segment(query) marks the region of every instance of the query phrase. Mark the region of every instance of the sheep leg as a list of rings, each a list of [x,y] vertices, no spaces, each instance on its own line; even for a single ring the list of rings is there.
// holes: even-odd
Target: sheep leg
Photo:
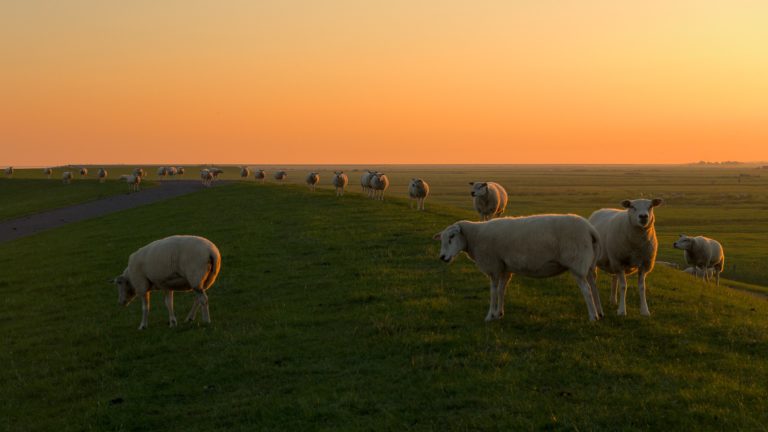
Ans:
[[[611,295],[610,300],[612,305],[616,306],[618,303],[618,278],[616,275],[612,275],[611,278]]]
[[[191,322],[195,320],[197,313],[198,310],[200,305],[197,297],[195,297],[192,307],[186,318],[185,322]]]
[[[640,314],[644,316],[651,316],[649,311],[646,299],[646,287],[645,283],[646,277],[646,272],[640,268],[638,271],[638,289],[640,301]]]
[[[593,299],[594,306],[595,306],[598,319],[603,318],[605,315],[602,306],[599,292],[596,281],[597,275],[596,268],[591,268],[588,272],[587,277],[587,281],[590,287]]]
[[[201,309],[202,315],[202,321],[205,323],[210,323],[210,319],[208,302],[208,298],[205,292],[201,289],[196,291],[197,301]]]
[[[486,322],[491,322],[494,318],[494,314],[496,310],[497,295],[496,292],[498,284],[498,280],[495,276],[490,276],[490,304],[488,313],[485,319]]]
[[[169,314],[169,327],[177,327],[177,320],[174,311],[174,307],[173,302],[174,294],[172,290],[166,290],[165,295],[165,304]]]
[[[619,303],[618,308],[617,315],[622,316],[626,316],[626,296],[627,286],[626,277],[622,269],[621,271],[614,276],[618,279]]]
[[[497,286],[496,294],[497,298],[496,305],[496,318],[499,319],[503,318],[504,314],[505,295],[505,291],[511,277],[511,273],[502,273],[498,279]]]
[[[585,277],[573,274],[574,278],[576,281],[581,291],[587,306],[590,321],[594,321],[599,318],[597,315],[595,303],[593,298],[591,286]]]
[[[141,296],[142,304],[142,319],[139,328],[139,330],[147,329],[148,325],[148,315],[150,308],[150,294],[148,290]]]

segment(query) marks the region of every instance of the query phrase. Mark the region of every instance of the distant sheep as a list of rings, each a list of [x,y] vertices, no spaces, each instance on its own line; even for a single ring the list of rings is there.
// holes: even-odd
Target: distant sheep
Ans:
[[[62,182],[66,184],[70,184],[73,178],[73,173],[69,171],[66,171],[62,173]]]
[[[53,174],[53,169],[51,168],[47,168],[43,169],[43,174],[46,175],[47,178],[50,179],[52,174]]]
[[[4,170],[4,172],[7,178],[12,178],[12,177],[14,173],[14,169],[11,165]]]
[[[721,244],[715,240],[702,236],[691,237],[681,234],[678,240],[674,242],[673,247],[684,251],[684,257],[687,265],[697,268],[697,275],[701,274],[703,279],[710,282],[710,273],[713,272],[715,277],[717,286],[719,286],[720,275],[724,268],[724,252]]]
[[[344,192],[349,180],[347,175],[342,171],[334,171],[334,176],[332,180],[332,183],[335,188],[336,196],[343,196]]]
[[[219,168],[213,167],[215,168],[210,168],[209,170],[213,177],[213,179],[214,181],[218,179],[219,175],[222,175],[224,172],[224,170]]]
[[[150,291],[161,290],[165,293],[165,302],[169,315],[169,325],[174,328],[177,324],[173,306],[173,292],[178,291],[195,291],[195,301],[186,319],[187,323],[195,319],[198,309],[202,309],[202,320],[206,323],[210,322],[208,299],[206,292],[214,283],[219,273],[221,264],[221,255],[215,244],[204,238],[195,236],[177,235],[152,242],[131,254],[127,266],[121,275],[114,278],[113,283],[118,287],[118,303],[126,307],[136,295],[142,299],[142,318],[139,329],[146,329],[148,325],[148,315],[150,307]]]
[[[168,176],[176,176],[178,173],[178,169],[175,167],[168,167],[166,170]]]
[[[177,167],[177,175],[184,175],[185,173],[185,168],[183,167]]]
[[[314,192],[316,188],[316,186],[319,182],[320,178],[319,174],[316,172],[311,172],[306,176],[305,181],[310,189],[310,190]]]
[[[105,181],[108,176],[108,171],[104,168],[100,168],[98,171],[97,175],[100,183],[104,183]]]
[[[133,175],[140,177],[145,177],[146,173],[145,172],[142,168],[135,168],[132,172]]]
[[[241,170],[240,174],[241,178],[245,179],[247,180],[250,175],[250,170],[246,167],[242,167]]]
[[[611,291],[611,301],[614,305],[618,302],[618,315],[626,315],[626,276],[637,272],[641,315],[650,316],[646,298],[646,276],[654,269],[658,246],[654,224],[655,222],[654,208],[663,204],[663,199],[650,199],[624,200],[621,204],[624,209],[603,209],[593,212],[589,219],[600,235],[602,248],[598,264],[600,269],[612,274]],[[620,292],[620,302],[616,297]]]
[[[159,167],[157,170],[157,176],[160,177],[164,177],[167,175],[167,171],[166,167]]]
[[[508,196],[507,192],[500,184],[493,182],[470,182],[469,184],[472,188],[470,194],[473,198],[473,206],[480,216],[483,222],[502,215],[505,211],[508,200]]]
[[[274,175],[275,180],[282,181],[286,179],[287,178],[287,174],[286,171],[280,170],[278,171],[276,171]]]
[[[384,173],[376,172],[371,176],[370,180],[371,198],[377,200],[384,200],[384,192],[389,188],[389,182],[388,178]]]
[[[214,177],[210,170],[206,169],[202,169],[200,173],[200,175],[203,186],[209,187],[211,186],[214,179]]]
[[[370,196],[370,180],[374,172],[370,170],[366,170],[361,176],[361,181],[360,179],[361,184],[362,192],[368,194],[366,195]]]
[[[600,249],[598,232],[581,216],[548,214],[510,218],[500,218],[485,222],[461,221],[453,224],[434,236],[435,240],[441,240],[440,260],[449,263],[461,252],[465,253],[490,280],[490,306],[485,321],[500,319],[504,316],[504,295],[507,284],[513,274],[539,278],[551,277],[569,271],[576,280],[586,303],[590,320],[596,320],[604,316],[595,279],[596,275],[595,266]]]
[[[133,174],[127,175],[121,175],[119,179],[126,181],[128,188],[129,192],[137,192],[140,190],[141,176]]]
[[[429,184],[420,178],[412,178],[409,184],[409,190],[408,188],[409,198],[412,200],[410,205],[412,209],[415,201],[417,210],[424,210],[424,202],[429,194],[430,189]]]
[[[265,181],[266,175],[264,170],[263,169],[259,169],[254,172],[254,179],[257,180],[261,181],[262,183]]]
[[[84,167],[79,170],[80,175],[83,176],[83,177],[88,176],[88,169]]]

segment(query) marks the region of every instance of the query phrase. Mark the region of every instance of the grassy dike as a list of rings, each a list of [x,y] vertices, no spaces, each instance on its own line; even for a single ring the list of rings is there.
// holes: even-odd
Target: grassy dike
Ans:
[[[590,324],[581,294],[569,275],[544,280],[514,278],[508,290],[505,319],[489,324],[482,322],[488,306],[488,280],[464,257],[448,267],[437,259],[438,245],[430,236],[455,220],[474,217],[468,211],[428,203],[428,212],[409,211],[405,199],[374,203],[354,193],[337,200],[328,189],[313,194],[297,186],[232,184],[88,221],[0,245],[0,384],[0,429],[5,430],[463,430],[650,430],[768,429],[768,307],[766,301],[735,290],[705,286],[676,271],[659,267],[648,277],[651,319],[639,316],[634,280],[630,289],[627,317],[618,318],[609,306],[606,320]],[[137,331],[141,313],[138,301],[126,309],[118,307],[116,290],[105,281],[122,271],[132,251],[154,239],[180,233],[204,235],[216,243],[224,255],[221,276],[209,293],[213,324],[169,327],[161,295],[154,295],[149,330]],[[191,294],[176,295],[177,315],[184,317],[191,304]],[[602,302],[608,303],[608,279],[601,277]]]

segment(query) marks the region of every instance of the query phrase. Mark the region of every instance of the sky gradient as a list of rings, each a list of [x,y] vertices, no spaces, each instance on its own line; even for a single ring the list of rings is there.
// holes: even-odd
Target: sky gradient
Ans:
[[[261,0],[257,1],[139,0],[6,0],[0,3],[0,165],[54,165],[72,163],[319,163],[681,163],[702,160],[768,161],[768,2],[760,0],[698,1],[499,0],[473,1],[429,0]]]

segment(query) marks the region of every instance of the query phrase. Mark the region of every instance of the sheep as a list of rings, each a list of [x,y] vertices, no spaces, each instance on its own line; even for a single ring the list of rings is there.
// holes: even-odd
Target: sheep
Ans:
[[[162,167],[162,166],[157,169],[157,175],[160,179],[161,178],[167,175],[167,171],[166,167]]]
[[[221,264],[221,255],[215,244],[203,237],[184,235],[175,235],[149,243],[130,255],[127,266],[123,272],[111,281],[118,287],[118,303],[126,307],[137,295],[142,301],[142,317],[139,331],[148,327],[148,315],[150,307],[150,291],[155,290],[163,290],[165,294],[165,304],[168,310],[170,327],[175,327],[177,323],[173,307],[173,291],[194,291],[196,296],[192,308],[186,318],[187,323],[195,319],[198,309],[202,309],[202,321],[210,324],[208,298],[206,292],[214,283],[219,273]]]
[[[706,268],[706,272],[703,270],[693,266],[686,268],[682,271],[686,273],[694,276],[697,278],[714,277],[715,272],[714,268]]]
[[[103,184],[108,176],[108,171],[104,168],[99,168],[97,176],[98,174],[99,182]]]
[[[335,188],[336,196],[343,196],[344,192],[349,180],[347,175],[342,171],[334,171],[334,176],[332,180],[332,183]]]
[[[316,188],[316,186],[319,182],[320,178],[319,174],[316,172],[311,172],[306,176],[305,181],[310,188],[310,190],[314,192]]]
[[[69,171],[66,171],[62,173],[62,182],[66,184],[70,184],[73,178],[73,173]]]
[[[214,167],[209,170],[213,177],[213,179],[214,181],[218,179],[218,176],[224,173],[224,170],[219,168]]]
[[[170,176],[174,176],[177,175],[178,171],[179,170],[175,167],[169,167],[166,169],[166,173]]]
[[[47,178],[50,179],[52,174],[53,174],[53,169],[49,167],[43,169],[43,174],[46,175]]]
[[[133,174],[127,175],[121,175],[119,179],[126,181],[128,188],[129,192],[137,192],[140,190],[141,176]]]
[[[12,177],[14,173],[14,169],[12,166],[8,166],[4,171],[7,178],[12,178]]]
[[[132,174],[139,177],[143,177],[146,175],[145,171],[141,168],[135,168],[132,172]]]
[[[673,247],[684,251],[684,257],[687,264],[693,266],[697,269],[696,275],[698,276],[700,271],[703,280],[710,281],[710,273],[713,272],[715,277],[717,286],[719,286],[720,275],[724,268],[724,252],[721,244],[715,240],[703,236],[689,237],[681,233],[679,239],[673,243]]]
[[[487,221],[495,217],[501,216],[505,211],[508,200],[508,196],[507,192],[500,184],[493,182],[468,182],[472,189],[470,194],[473,198],[473,206],[480,216],[482,221]]]
[[[265,180],[266,175],[264,170],[262,169],[258,169],[260,170],[255,170],[254,175],[254,179],[256,180],[260,180],[262,184]]]
[[[84,167],[81,167],[79,171],[80,175],[84,177],[88,176],[88,169]]]
[[[371,176],[370,180],[371,198],[384,201],[384,193],[389,186],[389,182],[388,178],[384,173],[376,172]]]
[[[589,219],[600,235],[602,247],[600,257],[597,264],[600,269],[612,274],[611,289],[611,303],[618,306],[617,315],[626,316],[626,291],[627,287],[626,276],[637,272],[641,315],[650,316],[646,298],[646,277],[654,268],[658,245],[654,224],[655,222],[654,208],[662,205],[664,200],[657,198],[652,200],[646,199],[624,200],[621,204],[624,209],[601,209],[593,212]],[[621,298],[619,303],[617,297],[619,292]]]
[[[490,280],[490,305],[485,322],[503,318],[505,289],[513,274],[539,278],[551,277],[569,271],[577,282],[586,303],[590,320],[594,321],[604,316],[596,283],[596,262],[600,252],[599,234],[583,217],[571,214],[544,214],[522,217],[507,217],[482,222],[460,221],[449,226],[432,238],[441,241],[440,259],[449,264],[460,252],[464,252]]]
[[[202,183],[204,186],[209,187],[211,186],[214,179],[214,177],[210,170],[206,169],[202,169],[200,175]]]
[[[410,200],[411,200],[410,207],[413,208],[413,204],[415,201],[417,210],[424,210],[424,202],[430,191],[429,184],[420,178],[412,178],[410,183],[408,191]]]
[[[361,179],[361,184],[362,192],[365,193],[369,196],[370,196],[370,180],[374,172],[370,170],[366,170],[366,172],[362,174]]]
[[[246,167],[242,167],[241,170],[240,174],[241,178],[245,179],[247,180],[250,175],[250,170]]]
[[[177,175],[184,175],[185,171],[185,168],[183,167],[177,167]]]
[[[276,172],[275,172],[274,176],[275,180],[282,181],[286,179],[287,177],[287,175],[286,171],[280,170]]]

